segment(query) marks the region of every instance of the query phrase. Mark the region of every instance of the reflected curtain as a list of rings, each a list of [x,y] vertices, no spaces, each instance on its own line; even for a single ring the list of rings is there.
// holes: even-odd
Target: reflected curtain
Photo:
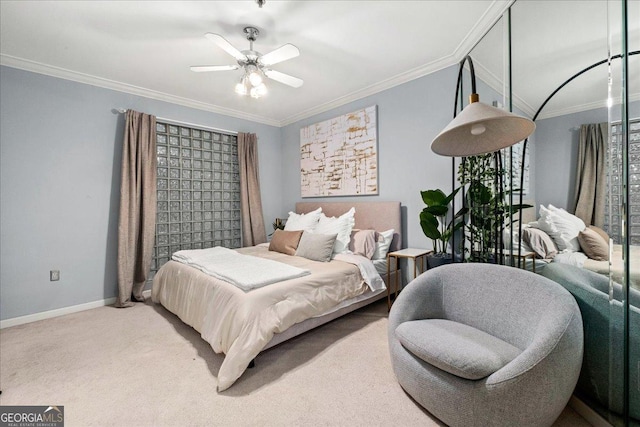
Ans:
[[[575,192],[576,196],[575,215],[582,219],[587,225],[591,224],[600,227],[604,224],[606,189],[606,175],[605,164],[607,152],[608,128],[607,123],[581,125],[579,142]]]
[[[134,305],[133,301],[144,301],[143,292],[149,274],[154,245],[155,231],[157,166],[156,151],[156,116],[128,110],[126,114],[126,121],[123,142],[118,239],[118,295],[115,307],[128,307]]]
[[[258,163],[258,153],[257,138],[256,134],[244,133],[238,133],[238,157],[240,172],[240,188],[243,242],[243,246],[253,246],[267,241],[262,209],[259,178]]]

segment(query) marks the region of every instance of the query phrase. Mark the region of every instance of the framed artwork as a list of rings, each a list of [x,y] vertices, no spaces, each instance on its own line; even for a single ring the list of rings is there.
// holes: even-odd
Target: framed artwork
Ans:
[[[300,143],[301,197],[310,197],[373,195],[378,194],[377,131],[377,105],[369,107],[301,128],[300,133]]]

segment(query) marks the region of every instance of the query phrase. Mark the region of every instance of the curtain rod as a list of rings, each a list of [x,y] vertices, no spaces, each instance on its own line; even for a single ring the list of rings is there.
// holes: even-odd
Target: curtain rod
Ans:
[[[229,130],[211,127],[201,125],[192,123],[185,122],[167,118],[160,117],[156,117],[156,119],[162,122],[179,125],[192,127],[201,129],[206,130],[218,132],[222,132],[233,135],[238,135],[238,132]],[[127,112],[127,109],[120,108],[115,111],[123,114]]]

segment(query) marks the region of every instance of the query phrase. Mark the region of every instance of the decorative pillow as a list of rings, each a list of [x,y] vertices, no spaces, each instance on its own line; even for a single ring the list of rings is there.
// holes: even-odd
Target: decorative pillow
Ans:
[[[352,230],[355,224],[355,208],[351,208],[350,210],[339,217],[327,217],[322,213],[316,226],[313,230],[314,233],[331,235],[336,233],[337,237],[333,251],[334,254],[343,253],[347,251],[351,235]]]
[[[523,240],[521,243],[518,237],[518,228],[514,225],[513,232],[509,226],[506,226],[503,232],[503,241],[505,250],[509,251],[513,246],[513,251],[517,253],[519,245],[521,253],[526,253],[533,252],[532,250]],[[524,233],[524,229],[529,227],[525,224],[522,228]]]
[[[562,218],[571,223],[577,228],[581,231],[585,229],[586,225],[582,219],[568,212],[564,209],[555,207],[555,206],[549,203],[548,209],[555,213]]]
[[[609,244],[610,237],[607,233],[607,232],[600,228],[594,225],[590,225],[586,228],[588,228],[596,232],[597,233]]]
[[[598,232],[591,228],[587,228],[580,232],[578,238],[581,247],[584,253],[590,258],[599,261],[605,261],[609,259],[609,244]]]
[[[331,260],[334,245],[338,234],[328,235],[313,233],[306,231],[301,236],[295,255],[316,261],[327,262]]]
[[[376,250],[377,237],[378,233],[374,230],[354,230],[351,235],[351,239],[349,243],[349,250],[354,254],[363,256],[369,259],[371,259]]]
[[[534,252],[538,258],[547,259],[552,259],[557,255],[558,251],[551,237],[541,229],[530,227],[522,229],[522,238],[524,243]]]
[[[551,205],[549,209],[541,205],[540,208],[540,217],[538,221],[540,229],[546,232],[554,241],[557,246],[559,251],[580,251],[580,246],[577,237],[580,231],[586,228],[583,221],[576,217],[561,209],[556,208]]]
[[[387,254],[389,251],[390,246],[392,242],[395,230],[391,229],[383,232],[378,233],[378,239],[376,247],[376,250],[373,255],[371,259],[374,260],[382,259],[386,259]]]
[[[306,231],[313,231],[319,220],[323,210],[319,208],[315,210],[306,214],[298,214],[293,212],[289,212],[288,218],[286,222],[284,230],[289,231],[305,230]]]
[[[303,233],[303,230],[291,231],[287,231],[276,229],[273,234],[272,238],[269,245],[269,250],[278,252],[283,253],[289,255],[295,255],[300,239]]]

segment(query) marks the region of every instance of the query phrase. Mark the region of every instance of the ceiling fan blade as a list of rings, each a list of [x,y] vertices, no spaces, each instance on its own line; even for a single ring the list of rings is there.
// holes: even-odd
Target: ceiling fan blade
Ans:
[[[259,62],[265,66],[269,66],[299,56],[300,53],[298,48],[291,44],[286,44],[264,55],[259,58]]]
[[[303,80],[274,70],[268,69],[264,69],[264,74],[269,78],[290,86],[295,88],[299,88],[304,84]]]
[[[224,71],[235,70],[236,70],[240,67],[237,65],[212,65],[210,66],[192,66],[191,65],[190,70],[196,72]]]
[[[246,61],[247,59],[246,55],[245,55],[228,42],[225,38],[220,35],[212,33],[206,33],[205,37],[217,45],[239,61]]]

